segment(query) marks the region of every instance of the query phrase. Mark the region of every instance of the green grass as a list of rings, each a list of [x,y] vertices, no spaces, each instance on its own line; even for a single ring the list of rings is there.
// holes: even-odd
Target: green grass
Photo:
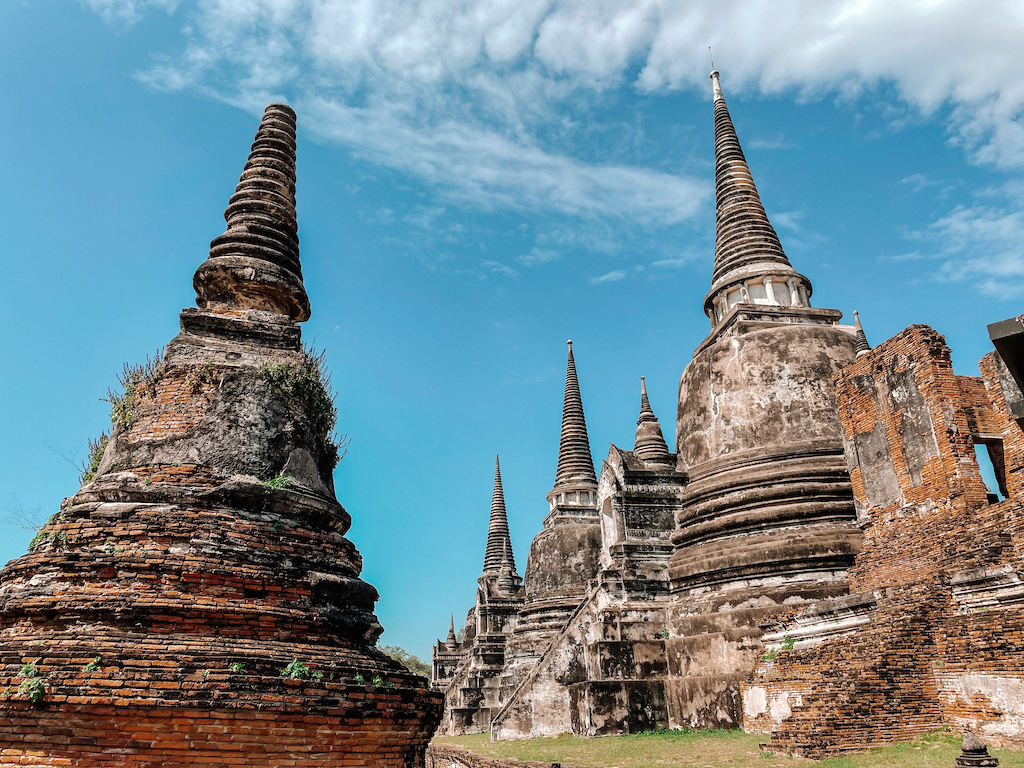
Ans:
[[[824,768],[951,768],[960,752],[960,735],[946,732],[927,735],[914,741],[824,760],[819,763],[760,752],[759,743],[767,741],[768,736],[731,731],[659,731],[632,735],[589,739],[569,736],[491,743],[488,734],[435,738],[433,742],[459,745],[479,754],[529,761],[554,762],[615,768],[663,768],[668,765],[683,768],[720,768],[725,765],[740,768],[766,768],[775,764],[779,768],[796,763],[812,764]],[[999,759],[1001,768],[1024,768],[1024,752],[989,748],[989,753]]]

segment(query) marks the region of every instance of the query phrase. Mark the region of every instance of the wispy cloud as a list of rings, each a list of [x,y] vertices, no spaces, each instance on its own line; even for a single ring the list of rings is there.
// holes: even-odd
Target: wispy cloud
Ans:
[[[611,217],[659,225],[694,217],[706,197],[704,182],[639,167],[584,162],[540,137],[572,120],[565,108],[583,95],[625,87],[652,94],[683,88],[706,90],[706,48],[710,42],[723,65],[727,89],[733,94],[754,88],[768,95],[793,90],[803,98],[856,95],[883,83],[892,85],[903,101],[893,114],[946,112],[951,138],[976,161],[1006,167],[1024,165],[1024,45],[1024,17],[1016,3],[991,3],[982,14],[971,2],[893,3],[883,0],[849,0],[833,3],[804,0],[755,5],[714,0],[622,0],[616,3],[569,0],[472,0],[459,3],[406,0],[180,0],[187,22],[184,54],[168,56],[139,77],[158,88],[194,88],[255,111],[270,99],[286,96],[303,109],[304,125],[370,159],[426,180],[451,200],[494,208],[552,210],[574,216]],[[108,19],[134,19],[151,8],[174,9],[175,0],[83,0]],[[787,146],[782,137],[761,139],[762,148]]]
[[[487,271],[494,274],[498,274],[513,278],[518,277],[518,272],[512,268],[502,263],[490,260],[481,261],[481,266]]]
[[[130,26],[140,20],[144,11],[150,8],[159,8],[172,14],[178,5],[179,0],[81,0],[84,5],[100,15],[106,22],[117,25]]]
[[[547,248],[533,247],[528,253],[517,256],[516,261],[524,266],[529,267],[539,264],[545,264],[559,259],[563,254],[559,251]]]
[[[616,270],[604,274],[600,276],[590,278],[589,283],[593,285],[620,281],[625,278],[627,274],[627,270]]]
[[[1018,299],[1024,286],[1024,197],[1018,185],[1009,184],[997,189],[987,190],[974,204],[958,206],[927,228],[910,233],[909,238],[934,246],[931,250],[922,249],[898,258],[920,258],[922,254],[941,262],[935,276],[940,280],[970,283],[987,295],[999,299]]]
[[[794,149],[797,145],[780,134],[773,138],[755,137],[745,143],[749,149],[760,150],[773,150]]]

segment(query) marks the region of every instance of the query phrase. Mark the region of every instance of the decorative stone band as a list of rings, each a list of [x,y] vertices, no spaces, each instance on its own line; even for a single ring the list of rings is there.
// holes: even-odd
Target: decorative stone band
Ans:
[[[801,613],[792,621],[766,631],[762,637],[766,650],[779,650],[786,646],[799,650],[813,647],[833,638],[854,633],[859,628],[869,623],[880,595],[872,591],[820,601]]]
[[[626,528],[626,538],[630,540],[646,540],[650,539],[659,540],[669,540],[671,532],[667,531],[651,529],[642,529]]]

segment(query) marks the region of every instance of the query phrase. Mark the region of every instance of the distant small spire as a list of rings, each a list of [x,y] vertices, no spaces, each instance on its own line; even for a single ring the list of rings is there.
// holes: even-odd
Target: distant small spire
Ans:
[[[454,650],[457,648],[458,644],[454,628],[454,613],[451,617],[449,632],[445,643],[447,650]]]
[[[505,595],[510,596],[514,595],[517,590],[519,582],[518,577],[514,569],[514,563],[511,562],[510,544],[505,542],[501,564],[497,581],[498,591]]]
[[[634,455],[647,464],[662,466],[672,466],[674,462],[669,451],[658,421],[649,403],[644,377],[641,377],[641,408],[636,431],[634,450]]]
[[[866,336],[859,319],[859,313],[855,309],[854,313],[856,332],[856,347],[856,356],[859,357],[871,351],[871,347],[867,341]]]
[[[597,482],[589,441],[577,374],[572,349],[572,339],[567,341],[568,349],[568,356],[559,455],[554,488],[582,483],[596,486]]]
[[[641,375],[641,407],[639,423],[647,421],[657,421],[657,420],[650,405],[645,383],[645,377]]]
[[[301,275],[295,199],[296,164],[296,116],[291,108],[283,104],[270,104],[266,109],[239,182],[225,212],[227,230],[211,242],[209,258],[198,268],[193,279],[197,306],[206,309],[253,309],[278,313],[300,322],[310,318],[310,308]]]

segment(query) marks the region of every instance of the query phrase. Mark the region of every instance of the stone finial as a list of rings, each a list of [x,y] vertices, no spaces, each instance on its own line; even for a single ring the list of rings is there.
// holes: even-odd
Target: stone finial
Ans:
[[[640,415],[638,420],[633,453],[638,458],[648,464],[672,466],[674,462],[669,451],[658,421],[649,403],[644,377],[641,377],[641,404]]]
[[[445,642],[446,649],[450,651],[456,650],[458,646],[458,642],[456,636],[454,628],[454,614],[451,614],[450,626],[447,638]]]
[[[961,768],[996,768],[999,763],[998,759],[989,755],[985,744],[974,733],[966,732],[961,744],[962,754],[956,758],[956,765]]]
[[[572,348],[572,341],[569,339],[567,367],[559,455],[554,489],[569,485],[590,484],[596,487],[597,481],[593,463]]]
[[[500,470],[500,458],[496,455],[496,465],[487,543],[485,552],[484,573],[498,573],[506,557],[507,557],[514,572],[515,564],[512,552]]]
[[[710,79],[712,80],[713,92],[713,98],[715,102],[720,101],[724,101],[724,97],[722,93],[720,82],[720,73],[715,69],[713,69],[710,74]]]
[[[293,321],[304,321],[310,317],[310,307],[301,276],[295,202],[296,116],[292,109],[282,104],[271,104],[266,109],[239,182],[225,212],[227,231],[211,242],[209,258],[196,271],[193,281],[199,308],[215,310],[263,310],[286,316]]]
[[[856,331],[856,344],[855,348],[857,358],[871,351],[871,347],[868,342],[860,321],[858,311],[854,310],[854,315]]]
[[[712,286],[704,302],[705,313],[713,316],[711,309],[720,290],[731,290],[741,280],[754,279],[767,274],[798,277],[810,293],[810,282],[793,269],[768,218],[749,169],[720,86],[719,74],[717,70],[711,72],[714,97],[716,213],[716,239]]]

